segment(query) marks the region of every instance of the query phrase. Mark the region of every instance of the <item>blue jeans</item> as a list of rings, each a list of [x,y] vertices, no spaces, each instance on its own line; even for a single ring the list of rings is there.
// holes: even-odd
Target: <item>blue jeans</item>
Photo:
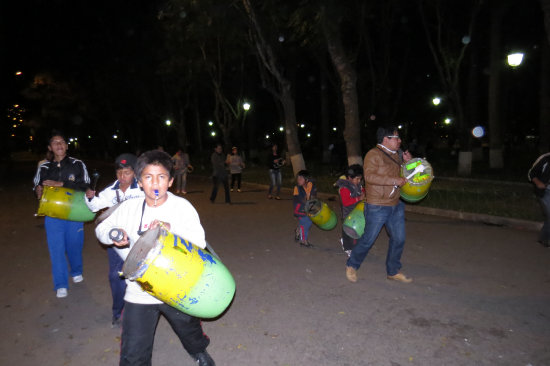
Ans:
[[[276,187],[276,195],[278,196],[280,193],[282,182],[282,176],[280,170],[281,169],[270,169],[269,171],[270,179],[270,183],[269,190],[268,194],[271,195],[273,191],[273,188]]]
[[[543,210],[545,216],[545,220],[543,226],[539,235],[539,240],[544,242],[550,240],[550,189],[546,189],[544,195],[540,200]]]
[[[405,240],[405,226],[404,204],[401,200],[396,206],[384,206],[365,204],[365,228],[363,236],[357,242],[347,262],[347,266],[359,269],[366,256],[376,240],[383,226],[385,225],[389,238],[389,246],[386,259],[386,266],[387,274],[391,276],[397,274],[401,268],[401,257],[403,252]]]
[[[108,276],[113,300],[112,311],[113,316],[113,320],[120,318],[124,305],[124,298],[126,287],[126,283],[124,279],[119,274],[122,270],[123,264],[124,262],[113,247],[107,248],[109,265],[109,271]]]
[[[81,275],[83,270],[82,257],[82,252],[84,240],[84,232],[83,223],[54,218],[46,216],[44,221],[52,269],[52,273],[54,286],[54,290],[61,288],[68,288],[68,277],[69,273],[67,263],[69,263],[71,277]]]
[[[308,236],[309,231],[312,225],[312,223],[311,219],[307,216],[302,216],[297,218],[299,223],[298,227],[300,232],[300,241],[303,242],[307,242]]]

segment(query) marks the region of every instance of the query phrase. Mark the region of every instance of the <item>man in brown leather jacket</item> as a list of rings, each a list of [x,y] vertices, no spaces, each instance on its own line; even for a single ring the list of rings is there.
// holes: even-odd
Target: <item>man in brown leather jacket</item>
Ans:
[[[377,146],[371,149],[366,155],[364,161],[364,174],[366,190],[365,221],[365,227],[364,234],[358,241],[347,261],[346,268],[346,276],[349,281],[357,282],[357,271],[374,243],[384,224],[390,239],[386,262],[387,278],[409,284],[412,280],[400,272],[401,266],[401,257],[405,242],[405,227],[404,204],[400,199],[400,187],[406,184],[407,180],[400,176],[401,164],[411,159],[411,154],[407,151],[403,153],[399,150],[401,143],[397,127],[392,126],[377,128]]]

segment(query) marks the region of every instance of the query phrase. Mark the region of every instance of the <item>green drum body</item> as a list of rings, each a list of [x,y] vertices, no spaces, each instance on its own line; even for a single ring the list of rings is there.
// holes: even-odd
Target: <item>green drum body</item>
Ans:
[[[433,179],[433,170],[429,162],[421,158],[415,158],[410,160],[402,166],[401,173],[402,177],[409,177],[418,167],[423,166],[423,170],[416,173],[411,177],[405,185],[401,187],[400,194],[402,199],[408,202],[414,203],[420,201],[427,195]]]
[[[307,201],[305,205],[305,211],[315,225],[324,230],[332,230],[336,226],[337,222],[337,218],[335,213],[330,208],[327,204],[317,199],[312,199]]]
[[[145,232],[131,249],[123,265],[122,272],[125,277],[139,283],[143,290],[167,304],[187,314],[201,318],[213,318],[218,316],[230,305],[235,293],[235,282],[233,276],[220,260],[207,251],[198,247],[190,242],[159,227]]]
[[[94,220],[95,214],[88,207],[85,202],[86,197],[84,192],[62,187],[58,187],[44,186],[42,196],[40,200],[37,216],[46,216],[73,221],[84,222]]]
[[[343,227],[343,231],[350,237],[354,239],[359,239],[363,235],[365,226],[365,217],[364,213],[365,201],[360,201],[350,213],[344,220]]]

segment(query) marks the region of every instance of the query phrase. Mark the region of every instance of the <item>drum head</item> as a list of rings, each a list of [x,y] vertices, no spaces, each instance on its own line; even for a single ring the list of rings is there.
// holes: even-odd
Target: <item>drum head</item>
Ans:
[[[146,231],[136,242],[131,249],[123,265],[122,272],[125,277],[131,280],[141,277],[143,273],[147,270],[148,265],[146,264],[146,260],[149,256],[153,256],[157,254],[155,248],[163,246],[157,241],[160,233],[160,227],[157,228]]]

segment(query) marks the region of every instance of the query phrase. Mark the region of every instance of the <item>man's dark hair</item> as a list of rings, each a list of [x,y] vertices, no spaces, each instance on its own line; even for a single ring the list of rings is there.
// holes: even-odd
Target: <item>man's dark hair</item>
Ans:
[[[165,168],[169,173],[170,178],[174,177],[173,176],[173,163],[171,157],[166,152],[157,150],[150,150],[140,155],[137,161],[135,168],[135,174],[137,179],[141,181],[141,175],[143,171],[147,165],[159,165]]]
[[[395,135],[393,134],[399,129],[396,126],[392,125],[386,125],[378,128],[376,134],[377,143],[381,144],[383,141],[384,137]]]
[[[50,144],[53,138],[57,136],[62,137],[65,142],[67,142],[67,140],[64,133],[62,131],[53,129],[49,136],[48,142],[48,146]]]

